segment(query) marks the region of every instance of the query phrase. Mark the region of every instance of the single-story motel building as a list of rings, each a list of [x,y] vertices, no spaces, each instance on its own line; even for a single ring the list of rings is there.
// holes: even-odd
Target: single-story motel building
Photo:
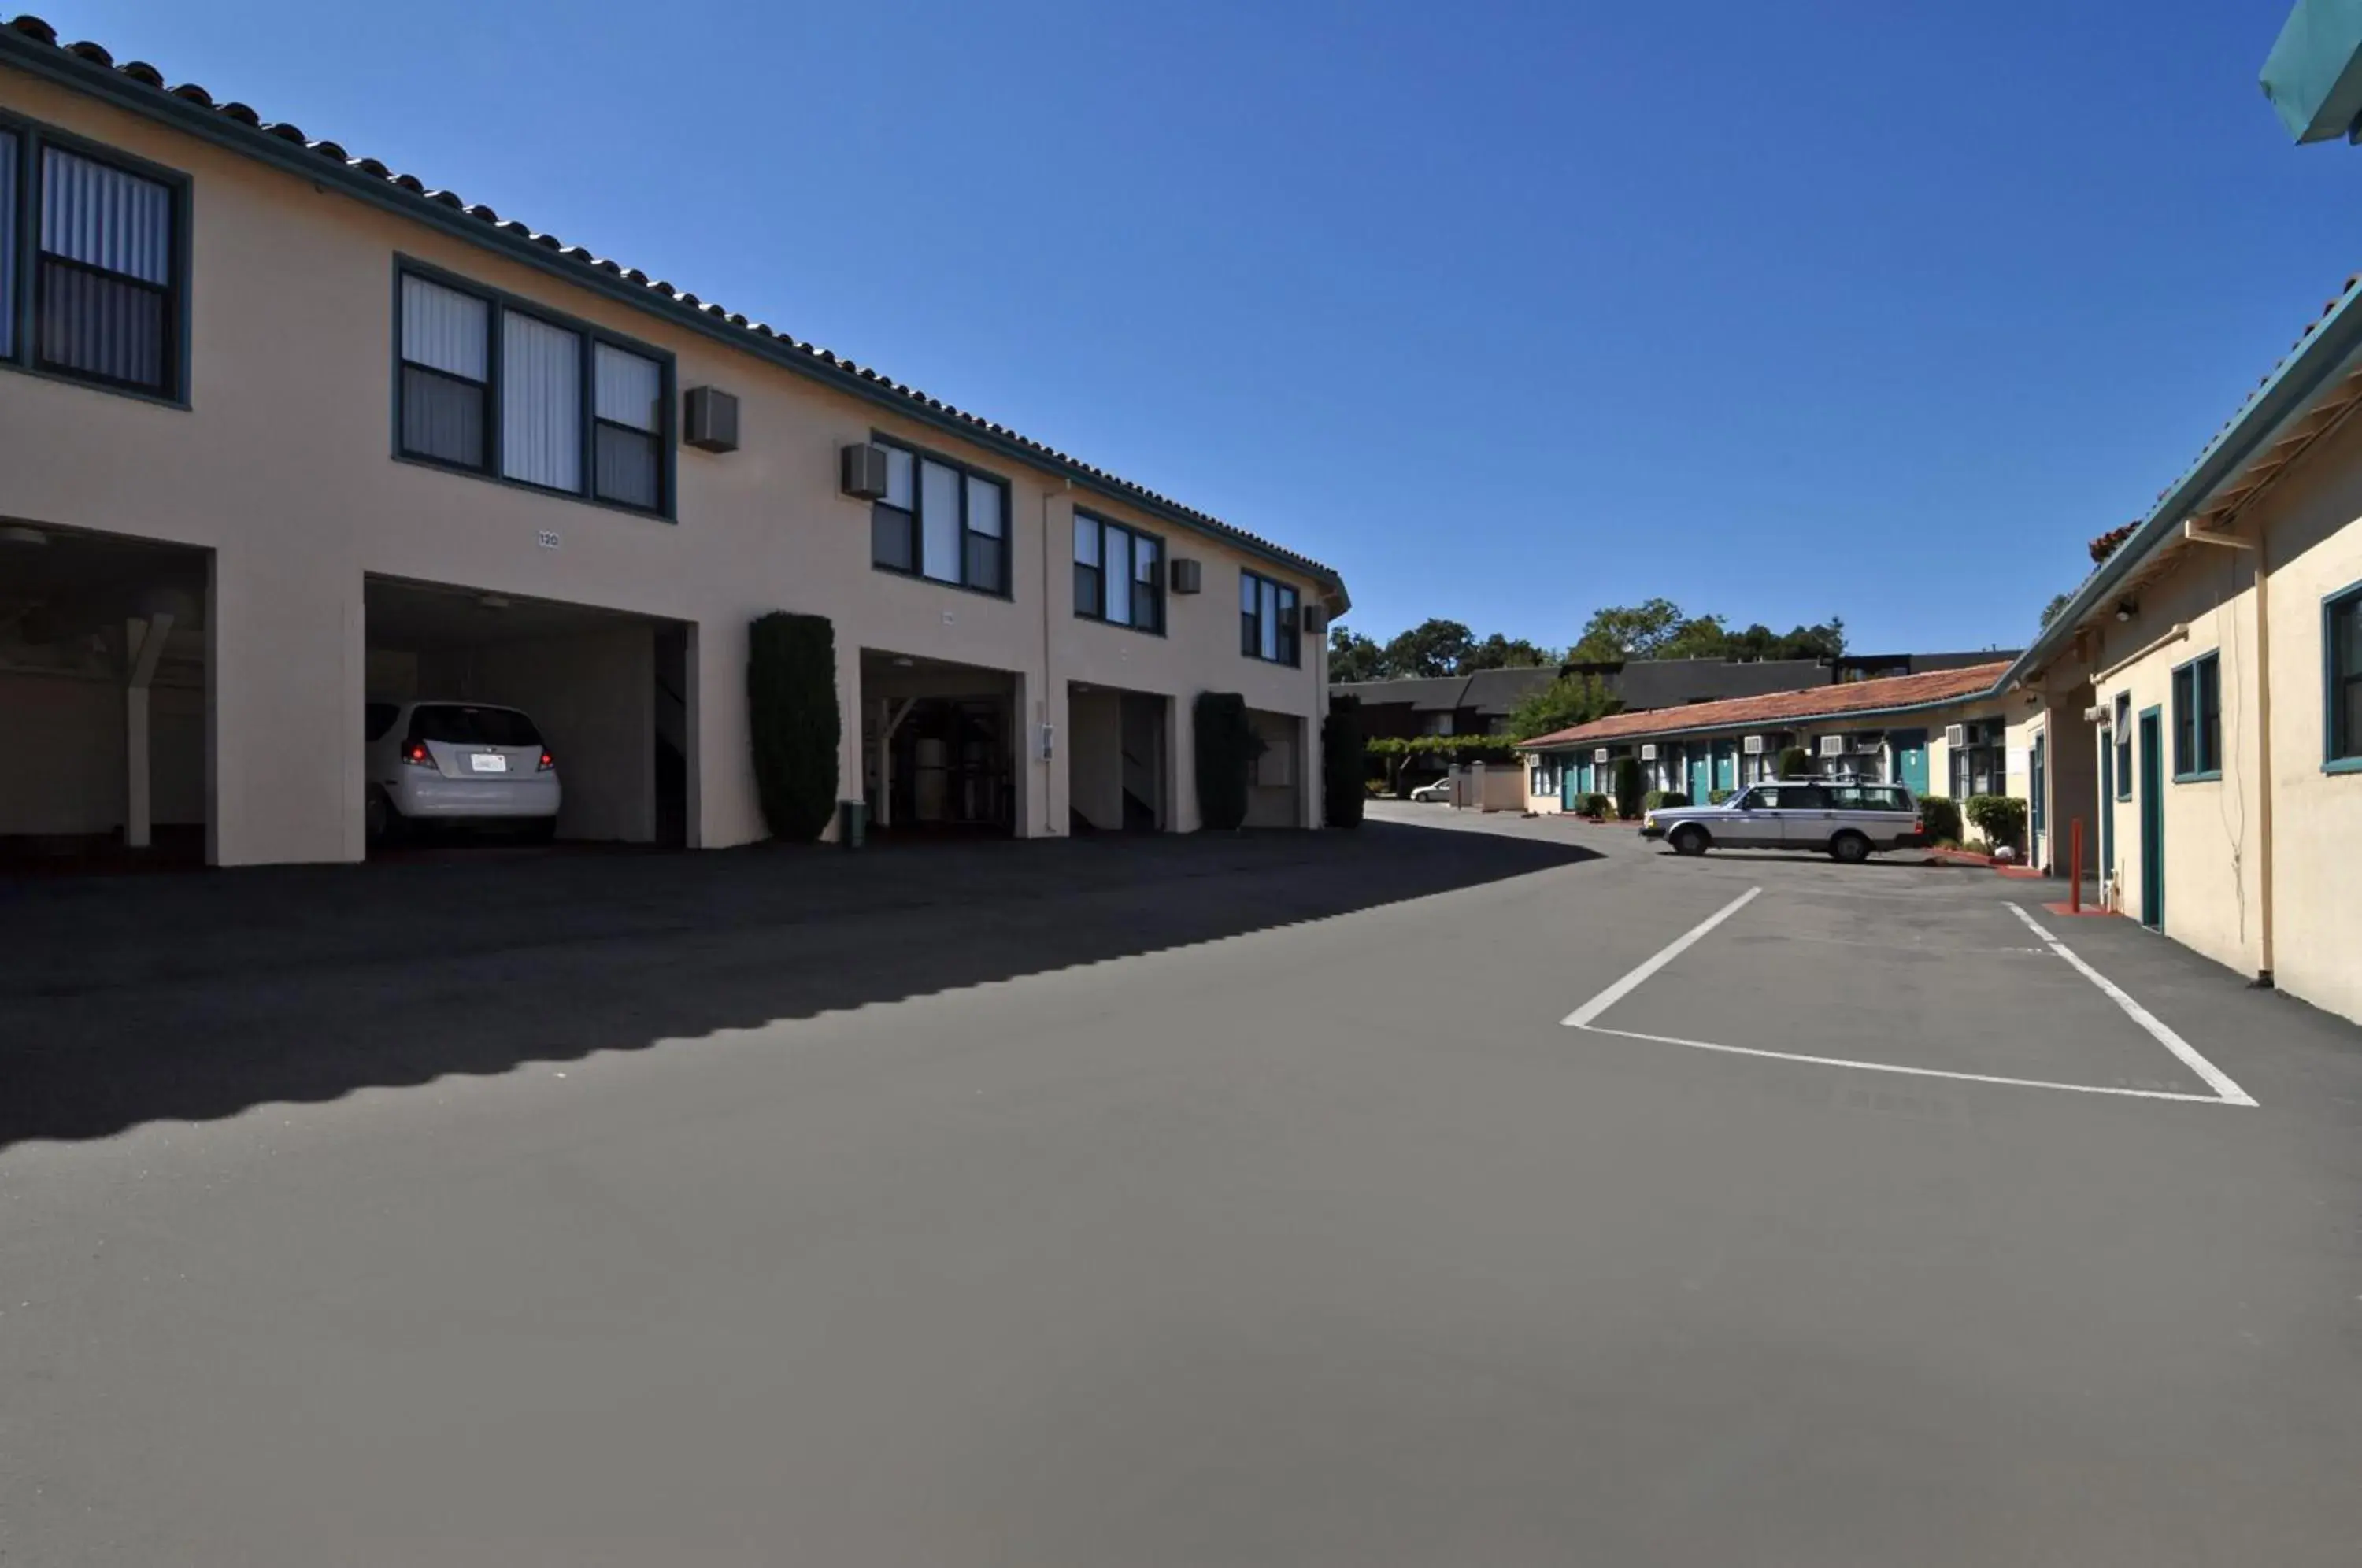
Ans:
[[[2047,766],[2041,717],[2021,696],[2014,702],[1997,693],[2009,664],[2004,660],[1970,667],[1620,713],[1524,742],[1528,809],[1542,814],[1573,811],[1592,792],[1612,793],[1615,775],[1625,758],[1638,762],[1644,790],[1679,790],[1696,802],[1774,777],[1783,752],[1800,747],[1812,757],[1816,774],[1904,784],[1919,794],[2029,794],[2033,778]]]
[[[361,860],[366,851],[364,717],[378,703],[441,699],[523,708],[538,724],[563,779],[560,838],[724,847],[765,836],[750,753],[748,625],[779,609],[829,618],[835,645],[837,793],[883,830],[1032,836],[1198,827],[1190,710],[1200,692],[1238,693],[1266,744],[1252,782],[1250,824],[1317,823],[1327,620],[1349,604],[1334,569],[830,352],[210,93],[23,17],[0,26],[0,855],[64,856],[74,843],[151,847],[217,866]]]

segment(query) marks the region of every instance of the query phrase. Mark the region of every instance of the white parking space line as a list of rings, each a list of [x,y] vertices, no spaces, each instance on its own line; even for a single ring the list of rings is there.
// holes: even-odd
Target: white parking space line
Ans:
[[[2253,1107],[2257,1103],[2226,1075],[2212,1064],[2172,1030],[2060,942],[2020,905],[2012,902],[2008,907],[2049,949],[2075,968],[2216,1092],[2217,1097],[2226,1103]]]
[[[2089,1085],[1959,1072],[1870,1061],[1829,1057],[1731,1045],[1633,1032],[1591,1024],[1577,1025],[1588,1032],[1738,1055],[1916,1077],[2014,1087],[2038,1088],[2073,1092],[2210,1105],[2255,1105],[2253,1099],[2228,1096]]]
[[[1585,1003],[1562,1021],[1566,1027],[1584,1028],[1672,961],[1759,896],[1764,889],[1758,885],[1737,898]]]

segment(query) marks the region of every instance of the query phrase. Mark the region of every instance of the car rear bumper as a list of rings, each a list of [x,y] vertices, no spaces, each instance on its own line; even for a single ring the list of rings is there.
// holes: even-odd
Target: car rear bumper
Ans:
[[[388,792],[395,810],[404,818],[439,821],[532,819],[556,817],[561,803],[561,789],[555,776],[480,781],[452,779],[423,774],[399,780]]]

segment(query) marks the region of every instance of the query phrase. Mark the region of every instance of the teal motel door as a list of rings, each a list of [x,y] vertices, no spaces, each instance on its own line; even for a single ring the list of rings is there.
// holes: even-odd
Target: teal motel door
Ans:
[[[1570,757],[1562,756],[1560,760],[1561,777],[1561,807],[1562,812],[1571,812],[1576,804],[1578,778],[1577,769]]]
[[[1737,786],[1738,743],[1734,741],[1717,741],[1713,744],[1715,790],[1735,790]]]
[[[2163,790],[2165,773],[2162,758],[2161,710],[2154,707],[2142,712],[2138,720],[2138,755],[2142,924],[2162,932],[2165,905],[2163,828]]]
[[[1901,783],[1910,790],[1915,797],[1926,794],[1929,789],[1927,732],[1924,729],[1890,732],[1889,741],[1893,750],[1895,776],[1893,781]]]
[[[1710,788],[1711,766],[1709,756],[1704,748],[1693,749],[1689,763],[1688,793],[1693,804],[1703,805],[1706,803]]]

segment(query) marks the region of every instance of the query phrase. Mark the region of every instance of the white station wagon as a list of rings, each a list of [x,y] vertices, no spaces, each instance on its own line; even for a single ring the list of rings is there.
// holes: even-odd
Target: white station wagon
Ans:
[[[1661,808],[1647,814],[1642,836],[1663,839],[1678,853],[1694,856],[1712,848],[1783,849],[1826,853],[1843,863],[1860,863],[1874,851],[1924,846],[1927,840],[1915,799],[1904,785],[1835,779],[1789,780],[1753,785],[1719,805]]]

